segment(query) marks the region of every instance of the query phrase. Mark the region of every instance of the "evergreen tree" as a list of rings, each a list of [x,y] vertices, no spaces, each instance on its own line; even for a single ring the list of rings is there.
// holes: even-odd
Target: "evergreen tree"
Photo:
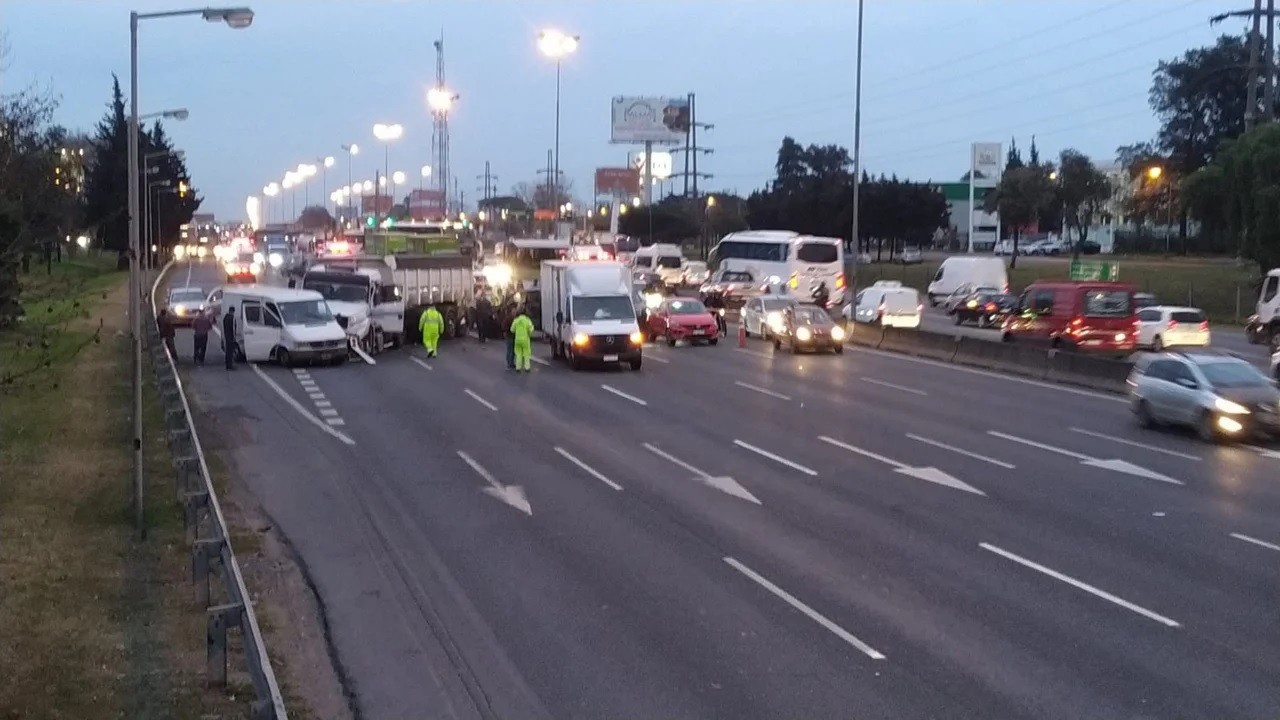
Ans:
[[[1034,167],[1040,167],[1040,158],[1034,134],[1031,139],[1030,149],[1029,147],[1028,165]]]
[[[1021,153],[1016,144],[1016,138],[1011,138],[1010,146],[1007,154],[1005,171],[1024,166],[1025,164],[1022,159]]]
[[[85,192],[86,202],[86,218],[98,242],[105,248],[119,252],[121,265],[127,267],[128,233],[129,224],[128,211],[127,176],[128,167],[127,120],[123,95],[118,78],[113,74],[112,100],[104,117],[97,125],[92,143],[94,150],[92,163],[86,172]]]
[[[152,223],[154,241],[165,250],[179,242],[179,232],[181,225],[188,223],[203,201],[191,187],[191,182],[184,160],[174,154],[175,150],[161,123],[157,121],[149,132],[144,133],[143,156],[156,153],[167,153],[152,157],[149,166],[149,180],[142,186],[146,188],[149,183],[168,182],[167,188],[157,187],[151,191],[148,222]]]

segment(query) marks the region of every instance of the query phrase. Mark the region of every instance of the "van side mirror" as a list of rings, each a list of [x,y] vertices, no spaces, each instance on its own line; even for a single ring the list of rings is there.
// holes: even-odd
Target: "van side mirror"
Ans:
[[[557,311],[555,316],[556,324],[563,324],[565,320],[563,311]]]

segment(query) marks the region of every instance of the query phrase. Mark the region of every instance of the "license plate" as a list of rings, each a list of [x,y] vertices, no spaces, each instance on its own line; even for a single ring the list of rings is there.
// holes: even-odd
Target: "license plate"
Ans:
[[[703,335],[705,334],[705,330],[701,329],[694,329],[692,332],[693,335]]]
[[[1095,339],[1091,339],[1083,341],[1083,345],[1090,346],[1094,346],[1099,345],[1102,341]]]
[[[619,360],[619,356],[615,354],[613,355],[606,355],[603,357],[603,361],[608,362],[615,362]]]

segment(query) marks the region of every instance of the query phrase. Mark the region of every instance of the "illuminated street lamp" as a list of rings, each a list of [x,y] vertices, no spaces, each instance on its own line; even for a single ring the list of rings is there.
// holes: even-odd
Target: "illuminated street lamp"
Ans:
[[[429,108],[433,113],[446,114],[451,111],[454,102],[459,99],[459,95],[443,87],[432,87],[427,92],[427,103]]]
[[[419,190],[422,191],[425,181],[432,175],[432,169],[430,165],[422,165],[420,172],[420,177]]]
[[[563,59],[577,50],[581,36],[567,34],[557,29],[547,29],[538,34],[538,48],[543,55],[555,60],[556,64],[555,126],[554,161],[552,180],[552,204],[558,200],[560,183],[559,170],[560,122],[561,68]]]
[[[376,139],[384,143],[384,168],[383,177],[379,183],[380,187],[385,185],[385,177],[388,173],[389,159],[389,147],[390,143],[400,139],[403,135],[403,127],[399,124],[390,124],[378,123],[373,126],[373,133]]]
[[[1158,166],[1153,166],[1148,169],[1146,174],[1149,179],[1154,181],[1160,179],[1163,173],[1163,167],[1156,165]]]

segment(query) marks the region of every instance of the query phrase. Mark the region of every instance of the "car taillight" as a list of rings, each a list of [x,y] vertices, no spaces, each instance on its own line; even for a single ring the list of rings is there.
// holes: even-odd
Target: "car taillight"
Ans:
[[[1068,333],[1077,333],[1082,332],[1083,318],[1078,316],[1071,319],[1070,326],[1068,329]]]
[[[997,308],[995,304],[990,302],[986,304],[985,309],[989,312],[995,312]]]
[[[1170,320],[1168,324],[1168,330],[1175,330],[1178,326],[1178,322],[1175,320]]]
[[[1202,332],[1209,332],[1209,323],[1206,321],[1202,321],[1199,325],[1199,330]]]
[[[845,278],[843,273],[838,274],[836,279],[835,284],[836,289],[843,289],[845,286]]]
[[[883,302],[878,305],[877,312],[878,314],[883,315],[886,307],[884,303]]]

